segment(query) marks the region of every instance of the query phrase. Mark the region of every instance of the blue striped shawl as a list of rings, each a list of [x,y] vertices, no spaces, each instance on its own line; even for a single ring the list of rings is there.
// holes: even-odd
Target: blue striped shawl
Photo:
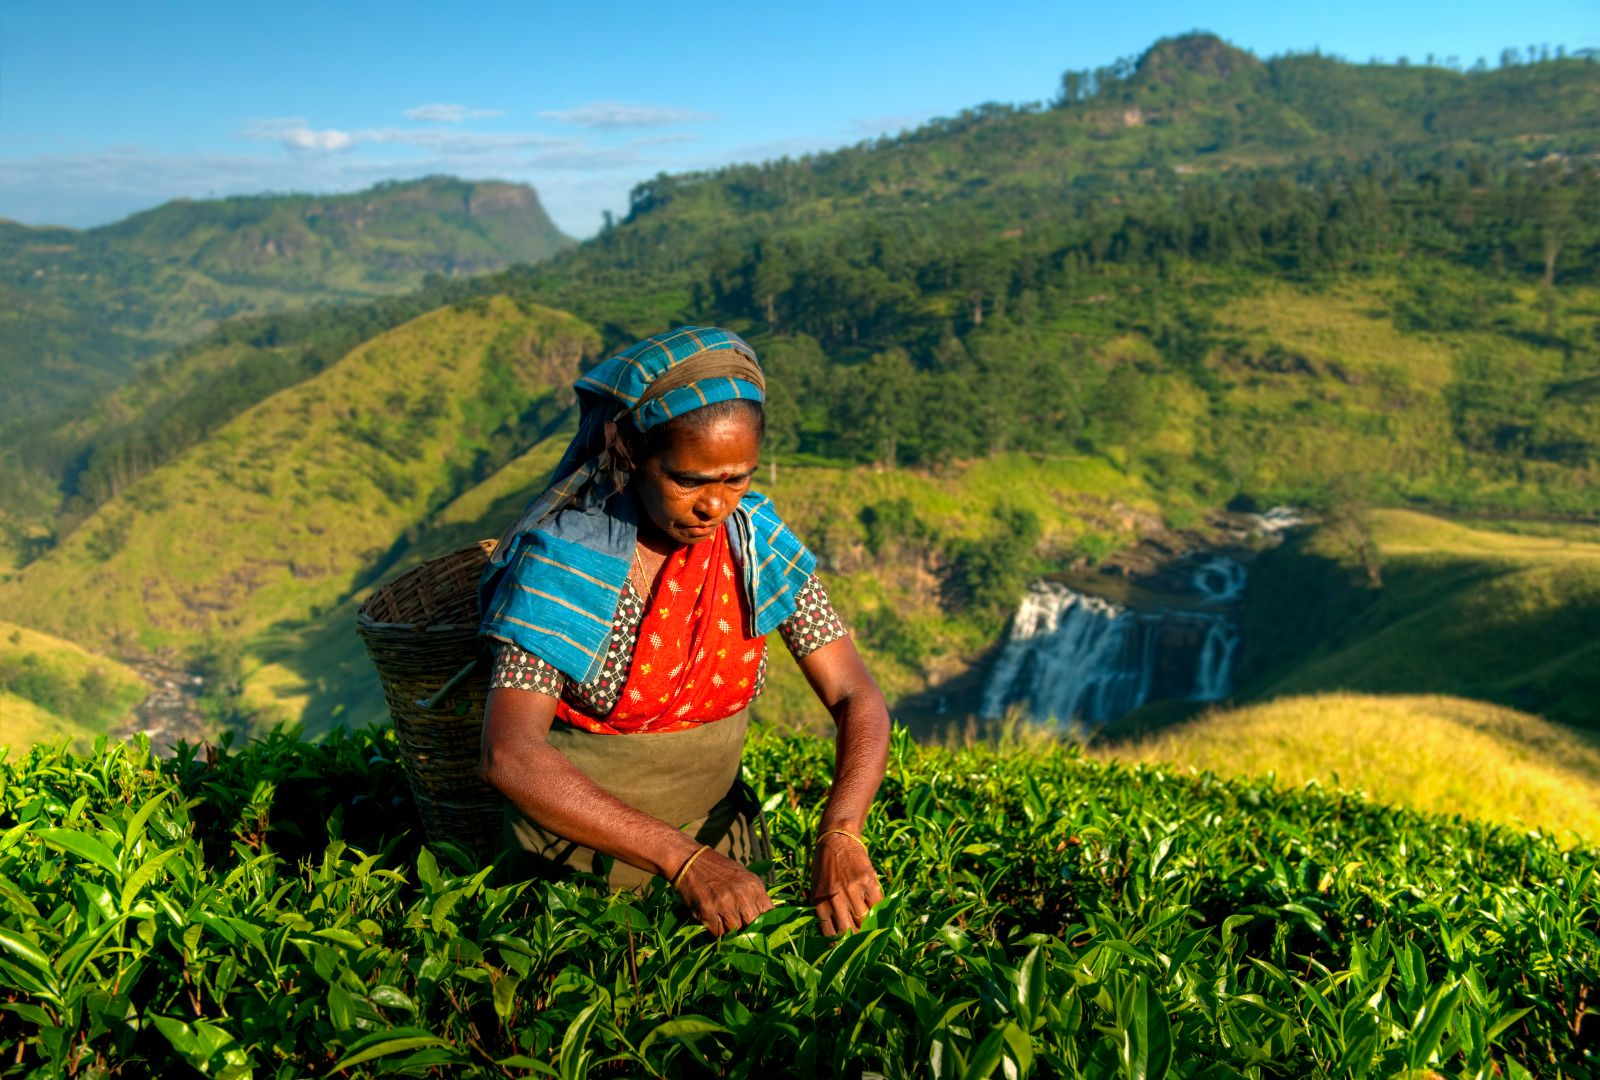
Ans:
[[[516,644],[582,683],[598,676],[609,644],[612,622],[632,562],[637,536],[638,507],[631,493],[625,489],[598,506],[565,508],[541,525],[515,534],[504,553],[498,549],[480,587],[481,635]],[[798,593],[815,568],[815,557],[784,523],[767,497],[753,492],[744,497],[725,523],[750,615],[749,635],[765,636],[794,613]]]

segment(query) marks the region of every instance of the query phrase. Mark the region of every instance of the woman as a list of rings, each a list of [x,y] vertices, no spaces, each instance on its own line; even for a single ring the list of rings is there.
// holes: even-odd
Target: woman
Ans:
[[[670,881],[690,910],[714,935],[739,929],[773,906],[764,881],[744,865],[768,856],[758,832],[760,812],[738,775],[747,706],[761,690],[766,672],[765,635],[777,628],[836,725],[835,776],[816,834],[811,897],[825,934],[852,930],[882,895],[861,828],[884,774],[889,728],[885,701],[836,617],[814,572],[815,558],[784,525],[767,499],[750,491],[764,431],[764,378],[750,346],[726,330],[684,327],[640,342],[579,378],[580,428],[547,488],[500,540],[481,587],[482,633],[498,643],[483,740],[483,776],[507,797],[509,830],[537,873],[601,869],[600,855],[612,857],[611,887],[636,889],[657,875]]]

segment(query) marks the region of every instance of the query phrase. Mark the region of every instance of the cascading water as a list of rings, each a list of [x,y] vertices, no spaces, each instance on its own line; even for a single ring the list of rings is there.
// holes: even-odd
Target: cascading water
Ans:
[[[1200,652],[1194,688],[1187,699],[1200,702],[1221,700],[1231,692],[1231,678],[1235,657],[1239,643],[1239,632],[1231,620],[1217,615],[1208,629]]]
[[[1220,556],[1214,556],[1198,567],[1191,576],[1191,583],[1197,592],[1214,602],[1231,602],[1242,595],[1246,581],[1246,572],[1243,566],[1235,560]]]
[[[1150,701],[1174,698],[1210,702],[1228,696],[1239,639],[1238,629],[1226,612],[1173,609],[1138,610],[1080,592],[1058,582],[1039,581],[1030,586],[1012,621],[1011,630],[986,683],[979,710],[985,719],[999,718],[1010,706],[1022,703],[1036,720],[1077,721],[1093,726],[1106,724]],[[1207,604],[1229,603],[1239,597],[1245,585],[1245,569],[1234,560],[1216,555],[1195,569],[1189,582]]]
[[[997,661],[983,695],[981,711],[984,718],[998,718],[1009,704],[1027,700],[1035,717],[1079,718],[1096,724],[1131,711],[1147,698],[1152,672],[1144,622],[1119,605],[1079,593],[1053,582],[1037,582],[1029,589],[1015,615],[1010,636]]]

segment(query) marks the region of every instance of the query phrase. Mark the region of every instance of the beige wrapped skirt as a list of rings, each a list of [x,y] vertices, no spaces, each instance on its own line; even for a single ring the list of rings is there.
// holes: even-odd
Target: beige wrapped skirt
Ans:
[[[593,734],[560,722],[553,725],[547,740],[604,791],[631,807],[681,828],[700,842],[745,865],[772,857],[756,796],[740,777],[740,762],[748,721],[745,711],[733,716],[684,731],[627,735]],[[576,872],[605,874],[604,855],[551,832],[522,814],[508,800],[505,812],[505,837],[511,871],[522,876],[557,877]],[[608,878],[612,890],[644,891],[655,875],[612,859]]]

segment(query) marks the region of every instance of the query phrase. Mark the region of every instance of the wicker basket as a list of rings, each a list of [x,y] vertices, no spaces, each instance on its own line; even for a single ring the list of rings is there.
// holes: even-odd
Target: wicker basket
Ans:
[[[481,851],[494,845],[500,836],[502,797],[479,778],[481,727],[489,690],[490,667],[478,639],[477,585],[495,541],[484,541],[428,561],[383,586],[359,608],[356,626],[380,678],[402,750],[403,764],[429,841],[451,840]]]

